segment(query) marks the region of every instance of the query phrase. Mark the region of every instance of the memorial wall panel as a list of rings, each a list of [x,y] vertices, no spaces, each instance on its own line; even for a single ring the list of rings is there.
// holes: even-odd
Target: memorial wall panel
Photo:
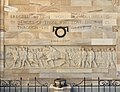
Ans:
[[[93,78],[98,77],[107,78],[109,77],[114,78],[118,78],[120,75],[120,68],[119,70],[120,62],[120,4],[120,0],[5,0],[1,0],[1,4],[0,9],[1,14],[0,25],[1,23],[0,30],[1,45],[0,54],[0,73],[2,78],[9,78],[16,79],[21,77],[27,78],[27,77],[31,78],[35,77],[44,78],[54,78],[59,77],[72,78],[89,77]]]

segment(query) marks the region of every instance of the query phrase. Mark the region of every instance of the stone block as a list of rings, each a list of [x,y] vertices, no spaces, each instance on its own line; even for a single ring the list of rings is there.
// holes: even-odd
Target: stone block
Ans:
[[[40,73],[40,71],[43,71],[41,69],[37,68],[30,68],[29,71],[29,73]]]
[[[95,68],[97,69],[92,69],[94,73],[108,73],[108,69],[102,68]]]
[[[30,73],[25,73],[27,74],[18,74],[18,78],[21,79],[19,78],[23,78],[23,80],[24,80],[28,79],[26,80],[30,79],[34,79],[35,77],[38,78],[39,78],[39,74],[35,73],[37,74],[33,73],[34,74]]]
[[[50,4],[50,0],[31,0],[29,1],[30,3],[31,4],[43,6],[50,6],[51,2]]]
[[[20,69],[16,68],[14,68],[10,70],[13,72],[11,73],[16,74],[24,74],[29,73],[29,69],[25,69],[19,68]]]
[[[109,39],[116,39],[117,37],[117,33],[112,31],[112,28],[110,26],[109,28],[105,28],[103,31],[103,38],[106,39],[106,38]]]
[[[24,45],[22,44],[27,45],[29,44],[29,40],[23,39],[17,39],[13,38],[11,39],[5,39],[5,43],[3,44],[8,45],[14,45],[12,44],[17,45]]]
[[[103,37],[103,33],[100,31],[96,29],[92,29],[92,30],[89,35],[90,37],[90,39],[99,39]]]
[[[7,39],[11,39],[13,38],[17,39],[18,37],[19,32],[15,31],[17,32],[5,32],[5,36],[3,36]]]
[[[37,12],[59,12],[60,11],[60,7],[58,6],[38,6],[37,8]]]
[[[111,6],[109,5],[113,6],[111,5],[113,4],[111,0],[94,0],[93,3],[94,6]]]
[[[71,6],[92,6],[92,1],[90,0],[71,0]]]
[[[29,0],[9,0],[9,5],[24,5],[29,4]]]
[[[58,0],[60,1],[56,0],[51,0],[51,6],[70,6],[70,0]]]
[[[31,5],[14,5],[14,7],[18,8],[18,12],[22,12],[20,13],[25,12],[36,12],[37,11],[36,7],[37,9],[37,6]]]
[[[72,40],[71,39],[70,45],[91,45],[91,39],[78,39],[80,38]]]
[[[112,42],[114,42],[114,39],[92,39],[91,41],[91,45],[114,45],[116,44]]]
[[[70,11],[75,12],[81,12],[82,10],[81,6],[60,6],[60,12],[72,12]]]

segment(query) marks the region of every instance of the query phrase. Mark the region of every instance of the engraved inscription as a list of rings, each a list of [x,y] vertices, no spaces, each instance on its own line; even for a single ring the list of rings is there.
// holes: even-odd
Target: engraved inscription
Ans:
[[[48,32],[53,31],[48,27],[57,26],[69,26],[70,28],[70,30],[74,30],[73,33],[75,30],[78,32],[79,29],[86,30],[91,30],[91,27],[89,26],[113,26],[117,25],[117,13],[110,13],[112,14],[106,13],[79,13],[75,12],[69,13],[62,12],[58,13],[51,13],[53,12],[47,13],[44,12],[36,13],[31,12],[33,13],[26,12],[24,13],[17,12],[19,13],[9,13],[9,31],[12,31],[13,29],[19,31],[31,31],[35,30],[40,31],[48,30]],[[76,28],[78,29],[77,31]]]

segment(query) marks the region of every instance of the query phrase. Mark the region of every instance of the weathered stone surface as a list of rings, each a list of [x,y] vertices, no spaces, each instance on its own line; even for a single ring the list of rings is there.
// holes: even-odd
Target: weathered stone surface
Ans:
[[[37,6],[31,5],[12,5],[17,8],[19,12],[37,12],[37,8],[36,10]]]
[[[92,1],[90,0],[71,0],[71,5],[74,6],[92,6]]]
[[[29,0],[9,0],[9,4],[12,5],[20,5],[29,4]]]
[[[58,0],[60,1],[56,0],[51,0],[51,6],[70,6],[71,1],[69,0]]]
[[[44,6],[50,6],[50,0],[30,0],[30,2],[29,0],[30,4],[32,4]]]
[[[108,78],[106,77],[116,78],[120,76],[119,70],[120,58],[120,6],[120,0],[7,0],[3,3],[4,0],[2,0],[0,10],[1,14],[0,25],[1,23],[0,30],[5,30],[4,32],[0,32],[0,41],[1,39],[0,48],[0,69],[1,77],[8,79],[17,79],[21,77],[24,79],[33,79],[33,77],[46,78],[55,78],[59,77],[72,78],[81,78],[85,77],[90,78],[97,78],[95,77]],[[82,56],[81,55],[81,48],[84,48],[87,56],[85,61],[80,64]],[[96,57],[96,61],[91,61],[90,57],[90,53],[91,49]],[[13,8],[17,9],[17,12],[12,10]],[[100,56],[101,52],[104,58],[100,59],[102,57]],[[87,66],[84,66],[84,62],[87,62]],[[5,11],[3,11],[3,6],[5,6]],[[42,53],[38,55],[38,50]],[[37,56],[42,56],[38,60]],[[110,57],[106,56],[109,52]],[[26,54],[26,51],[29,56],[22,54]],[[30,64],[34,66],[28,65],[30,60]],[[65,33],[65,36],[60,36]],[[6,6],[8,10],[6,12]],[[55,55],[52,54],[54,51]],[[38,62],[39,60],[42,60],[38,63]],[[18,56],[16,52],[18,52]],[[44,60],[44,64],[42,63]]]
[[[114,43],[114,39],[92,39],[92,40],[91,44],[94,45],[117,45]]]
[[[110,6],[111,5],[112,7],[112,2],[113,4],[112,0],[95,0],[93,1],[95,6]],[[114,4],[115,4],[115,3],[114,2]]]

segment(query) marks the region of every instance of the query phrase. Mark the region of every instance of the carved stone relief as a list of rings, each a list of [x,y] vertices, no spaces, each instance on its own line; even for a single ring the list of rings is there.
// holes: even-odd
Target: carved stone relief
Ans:
[[[114,47],[106,48],[108,47],[104,48],[100,47],[96,49],[96,48],[89,47],[89,48],[84,47],[80,46],[5,46],[5,68],[27,68],[31,67],[36,68],[115,68],[116,66],[117,61],[116,50]]]

